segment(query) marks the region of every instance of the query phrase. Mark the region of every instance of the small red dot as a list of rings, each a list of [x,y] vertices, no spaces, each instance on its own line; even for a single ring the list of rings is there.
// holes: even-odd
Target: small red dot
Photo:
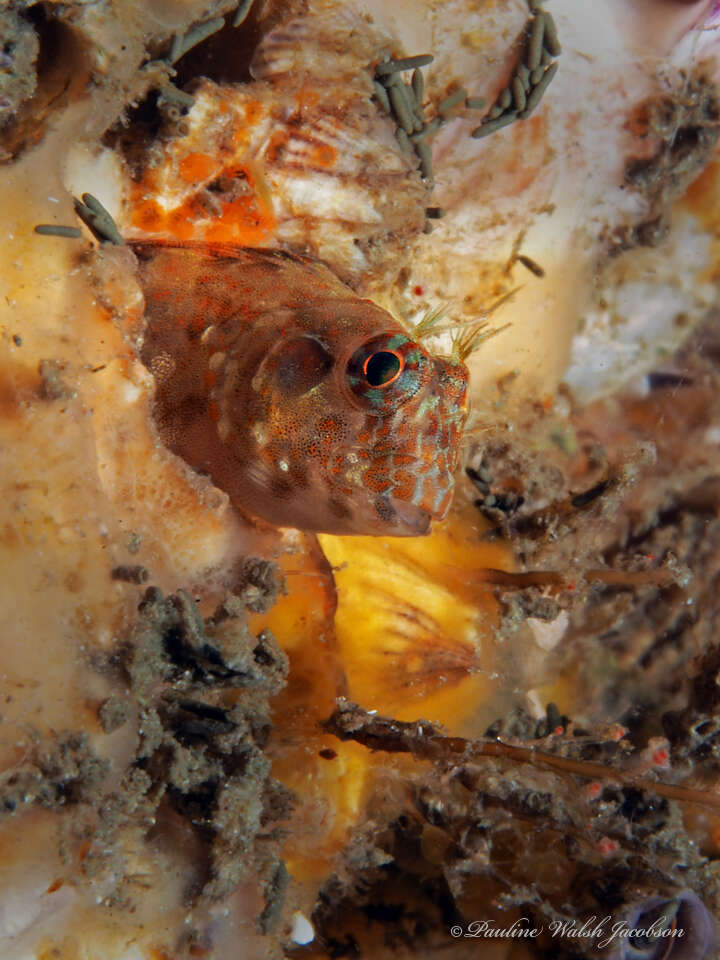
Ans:
[[[424,292],[424,288],[420,285],[416,285],[413,289],[413,293],[417,296],[422,296]]]
[[[655,765],[662,766],[666,764],[669,758],[668,750],[662,748],[657,750],[653,754],[653,762]]]
[[[564,732],[564,728],[562,725],[558,725],[553,731],[553,735],[559,736],[563,734]]]
[[[619,848],[618,842],[604,836],[598,843],[598,849],[601,855],[605,857],[609,856],[616,852]]]

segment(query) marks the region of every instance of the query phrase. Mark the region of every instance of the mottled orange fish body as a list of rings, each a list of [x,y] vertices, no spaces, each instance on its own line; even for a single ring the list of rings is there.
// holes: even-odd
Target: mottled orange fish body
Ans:
[[[279,251],[241,248],[220,244],[133,241],[146,305],[146,323],[141,359],[156,377],[155,416],[164,444],[225,491],[240,510],[275,525],[336,534],[415,535],[427,533],[431,519],[443,517],[449,508],[466,410],[467,368],[461,363],[432,356],[406,334],[386,311],[354,294],[320,263]]]

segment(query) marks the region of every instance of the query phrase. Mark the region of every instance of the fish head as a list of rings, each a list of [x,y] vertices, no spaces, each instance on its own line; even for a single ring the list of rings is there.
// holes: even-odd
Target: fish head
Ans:
[[[270,348],[253,377],[245,410],[245,428],[256,440],[251,481],[257,495],[248,508],[277,522],[329,533],[410,536],[427,534],[432,519],[442,518],[449,508],[466,410],[467,370],[463,364],[435,357],[396,326],[391,317],[372,303],[361,301],[312,305],[306,312],[301,333],[296,324]]]
[[[154,417],[163,442],[198,472],[208,475],[241,511],[274,525],[335,534],[414,536],[427,533],[432,519],[443,517],[449,508],[466,410],[467,368],[461,363],[435,357],[406,333],[386,310],[358,296],[320,263],[287,253],[217,245],[134,241],[146,307],[146,323],[141,357],[155,377]]]

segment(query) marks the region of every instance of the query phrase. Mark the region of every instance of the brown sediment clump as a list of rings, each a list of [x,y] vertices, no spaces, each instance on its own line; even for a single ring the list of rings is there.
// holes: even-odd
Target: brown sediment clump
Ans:
[[[264,753],[270,730],[268,698],[279,692],[287,680],[287,659],[269,634],[251,635],[244,606],[257,608],[262,587],[258,582],[259,561],[248,561],[245,602],[233,594],[204,622],[193,599],[181,591],[165,599],[157,588],[148,588],[140,604],[138,621],[123,645],[93,667],[125,687],[124,694],[103,701],[97,708],[103,731],[110,736],[128,723],[136,735],[135,746],[122,765],[102,757],[86,733],[61,733],[33,743],[24,759],[3,775],[0,808],[6,815],[31,806],[65,812],[61,824],[65,861],[60,880],[82,898],[84,888],[102,891],[104,905],[129,917],[147,913],[146,891],[164,886],[163,871],[176,871],[181,904],[187,917],[180,944],[175,930],[165,942],[156,930],[143,935],[139,919],[136,935],[162,949],[199,950],[207,940],[213,902],[223,902],[243,884],[247,886],[248,949],[253,941],[255,921],[263,934],[275,929],[280,921],[287,882],[279,852],[277,823],[289,817],[293,804],[291,794],[270,776],[270,762]]]
[[[327,952],[314,956],[410,956],[440,948],[451,958],[467,956],[467,938],[490,939],[503,956],[498,937],[506,949],[520,938],[528,943],[526,956],[597,956],[598,944],[611,942],[612,921],[628,924],[638,906],[659,899],[670,912],[679,895],[694,897],[695,911],[685,935],[695,938],[699,958],[712,948],[711,917],[720,896],[717,871],[682,825],[687,807],[663,796],[663,788],[637,776],[637,761],[627,740],[620,740],[612,729],[593,736],[563,719],[552,735],[539,739],[531,721],[525,726],[531,740],[521,747],[520,715],[514,717],[514,732],[495,724],[489,740],[469,741],[447,737],[427,722],[404,723],[369,714],[345,701],[327,724],[341,738],[355,739],[376,750],[411,754],[415,761],[408,794],[389,794],[386,804],[370,806],[375,818],[349,848],[341,867],[323,891],[314,917]],[[704,792],[690,790],[690,800],[701,804]],[[577,934],[589,917],[595,918],[583,936]],[[581,787],[574,778],[585,768],[586,781]],[[701,893],[705,907],[689,892],[693,888]],[[567,758],[593,756],[592,764]],[[565,937],[572,940],[572,953],[565,951]],[[682,889],[678,888],[677,869],[682,868]]]

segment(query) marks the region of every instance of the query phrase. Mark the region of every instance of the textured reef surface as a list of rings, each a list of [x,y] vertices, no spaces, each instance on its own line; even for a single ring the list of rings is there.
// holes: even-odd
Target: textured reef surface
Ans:
[[[0,955],[7,960],[465,957],[699,960],[716,956],[720,890],[720,352],[717,281],[720,274],[720,11],[709,0],[289,0],[162,0],[53,3],[10,0],[0,9],[0,156],[4,245],[0,276]]]

